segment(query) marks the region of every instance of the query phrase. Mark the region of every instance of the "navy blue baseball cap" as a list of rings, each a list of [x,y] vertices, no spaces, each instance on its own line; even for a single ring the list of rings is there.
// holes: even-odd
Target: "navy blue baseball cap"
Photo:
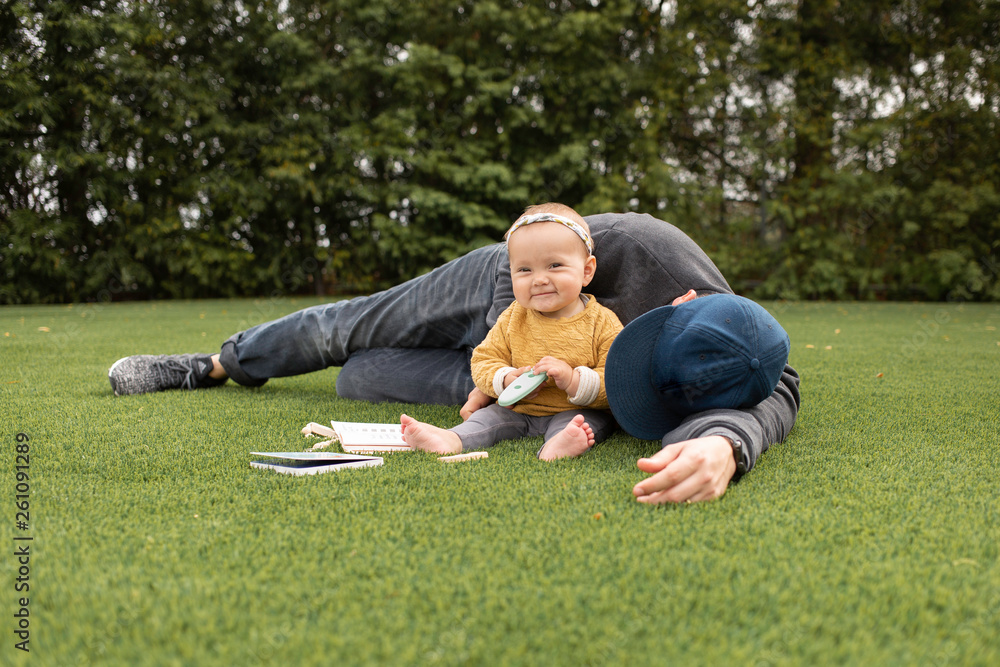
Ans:
[[[758,304],[743,297],[729,294],[712,294],[675,306],[664,306],[653,310],[632,321],[619,333],[608,354],[605,371],[605,382],[608,399],[615,418],[625,431],[641,439],[660,439],[691,414],[717,408],[735,409],[752,407],[772,394],[781,377],[790,351],[789,337],[774,317]]]

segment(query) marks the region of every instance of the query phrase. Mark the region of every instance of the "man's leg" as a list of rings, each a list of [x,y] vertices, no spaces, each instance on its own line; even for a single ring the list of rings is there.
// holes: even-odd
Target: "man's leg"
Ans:
[[[730,286],[711,260],[695,242],[677,227],[645,214],[625,213],[593,215],[586,218],[594,238],[598,269],[587,291],[595,296],[601,304],[614,311],[624,325],[655,308],[669,304],[676,298],[693,289],[699,296],[717,293],[732,293]],[[636,280],[634,276],[642,276],[642,280]]]
[[[492,303],[498,262],[507,260],[502,246],[494,245],[474,251],[429,273],[377,294],[308,308],[236,334],[223,345],[219,360],[228,375],[241,384],[261,384],[269,378],[301,374],[345,364],[355,352],[379,348],[466,350],[480,343],[488,331],[486,317]]]
[[[337,395],[346,398],[375,402],[425,403],[451,405],[462,404],[475,386],[471,378],[469,350],[379,348],[359,351],[351,355],[340,371],[336,383]]]
[[[356,352],[373,348],[421,348],[464,351],[480,343],[488,331],[486,319],[492,303],[499,268],[507,262],[504,245],[498,244],[474,251],[424,275],[377,294],[304,309],[274,321],[259,325],[230,337],[218,355],[140,355],[119,360],[108,373],[116,394],[140,393],[175,388],[192,388],[222,384],[228,376],[243,385],[259,386],[270,378],[301,374],[343,364]],[[418,363],[407,365],[410,369],[423,366]]]
[[[109,370],[109,380],[115,395],[124,395],[145,393],[178,388],[189,389],[215,387],[225,383],[227,377],[215,358],[208,354],[182,354],[178,355],[136,355],[123,358],[115,362]]]

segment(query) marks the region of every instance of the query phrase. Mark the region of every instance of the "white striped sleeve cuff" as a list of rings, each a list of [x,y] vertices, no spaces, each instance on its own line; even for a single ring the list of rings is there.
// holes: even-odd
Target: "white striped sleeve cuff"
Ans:
[[[580,406],[585,406],[594,402],[599,396],[601,384],[600,376],[597,372],[590,368],[585,366],[580,366],[573,369],[579,372],[580,380],[576,394],[568,399],[570,403]]]
[[[498,397],[504,390],[504,380],[507,374],[517,369],[510,367],[502,367],[496,371],[493,380],[493,387],[494,391]]]

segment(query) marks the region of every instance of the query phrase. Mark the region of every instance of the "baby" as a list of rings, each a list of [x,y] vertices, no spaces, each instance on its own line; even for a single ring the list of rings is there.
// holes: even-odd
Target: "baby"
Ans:
[[[587,223],[576,211],[566,205],[551,203],[529,207],[506,234],[515,301],[502,314],[483,342],[474,350],[471,365],[476,387],[495,398],[520,375],[529,370],[548,374],[548,381],[538,390],[509,408],[493,404],[474,412],[464,423],[447,430],[417,421],[405,414],[400,417],[404,440],[414,448],[439,453],[453,453],[492,446],[501,440],[544,435],[545,441],[537,456],[544,460],[579,455],[606,438],[616,429],[604,387],[604,369],[608,350],[622,326],[616,315],[582,290],[593,280],[597,264]]]

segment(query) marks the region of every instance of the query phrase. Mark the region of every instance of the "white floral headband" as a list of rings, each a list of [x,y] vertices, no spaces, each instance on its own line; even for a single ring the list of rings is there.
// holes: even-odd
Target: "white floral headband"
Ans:
[[[584,227],[571,219],[552,213],[540,213],[531,215],[523,215],[515,221],[504,237],[507,242],[514,231],[521,227],[538,222],[556,222],[565,226],[578,235],[585,244],[591,256],[594,252],[594,244],[592,239]]]

